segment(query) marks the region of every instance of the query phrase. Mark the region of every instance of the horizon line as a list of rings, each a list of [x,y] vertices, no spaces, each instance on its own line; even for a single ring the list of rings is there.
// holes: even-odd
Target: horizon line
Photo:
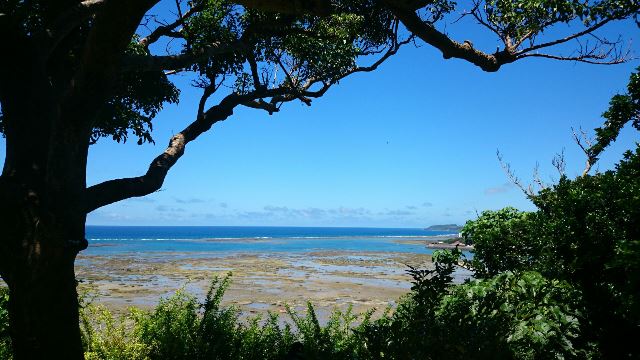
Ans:
[[[94,227],[98,226],[111,227],[258,227],[281,228],[285,227],[288,228],[359,228],[382,229],[421,229],[425,230],[431,226],[447,225],[462,226],[457,224],[437,224],[421,227],[388,227],[380,226],[382,227],[366,226],[305,226],[273,225],[111,225],[89,224],[85,224],[85,227]]]

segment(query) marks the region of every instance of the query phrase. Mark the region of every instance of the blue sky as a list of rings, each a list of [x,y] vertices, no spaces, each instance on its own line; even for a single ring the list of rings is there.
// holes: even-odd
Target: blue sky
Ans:
[[[524,210],[534,208],[522,193],[508,181],[496,157],[498,149],[525,183],[531,182],[533,169],[539,162],[542,178],[550,182],[559,177],[550,163],[555,154],[564,150],[569,176],[575,176],[583,170],[584,158],[571,136],[571,128],[592,129],[602,123],[600,117],[612,95],[624,91],[630,73],[640,62],[636,60],[618,66],[599,66],[535,59],[508,65],[496,73],[486,73],[460,60],[444,60],[436,50],[424,45],[418,48],[408,46],[374,73],[356,75],[346,79],[310,107],[297,103],[286,104],[281,112],[271,116],[256,109],[239,109],[233,116],[187,146],[186,153],[170,172],[161,190],[144,198],[131,199],[96,210],[88,216],[87,224],[118,225],[224,225],[421,227],[441,223],[462,223],[484,209],[496,209],[511,205]],[[94,184],[108,179],[143,174],[152,159],[163,151],[171,134],[179,131],[194,118],[199,92],[188,86],[189,78],[176,77],[177,83],[183,85],[180,104],[167,106],[155,119],[155,145],[118,144],[104,139],[90,149],[88,184]],[[602,158],[598,169],[610,169],[622,152],[638,140],[638,134],[626,128],[621,138]],[[627,39],[637,38],[638,30],[632,23],[615,25],[610,31],[624,34]],[[492,44],[487,36],[479,35],[473,42]],[[4,159],[4,145],[2,141],[0,159]]]

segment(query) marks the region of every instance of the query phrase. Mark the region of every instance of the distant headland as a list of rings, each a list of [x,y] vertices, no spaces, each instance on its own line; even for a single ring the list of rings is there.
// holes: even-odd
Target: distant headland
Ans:
[[[458,233],[462,230],[462,226],[460,226],[456,224],[443,224],[441,225],[432,225],[426,228],[425,229],[425,230],[436,231],[449,231],[453,232]]]

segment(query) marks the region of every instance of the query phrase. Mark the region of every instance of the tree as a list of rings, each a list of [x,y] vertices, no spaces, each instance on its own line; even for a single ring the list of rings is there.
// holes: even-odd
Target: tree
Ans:
[[[73,359],[82,358],[78,320],[76,284],[73,267],[75,256],[88,245],[83,231],[87,213],[106,205],[159,190],[169,170],[184,153],[186,145],[218,122],[230,118],[238,105],[276,113],[284,103],[298,100],[308,105],[347,75],[374,70],[415,36],[442,51],[445,58],[462,58],[489,72],[522,58],[535,56],[590,62],[617,63],[625,60],[618,43],[601,40],[591,47],[579,47],[577,55],[565,56],[539,52],[586,36],[610,22],[636,15],[639,3],[630,0],[568,1],[479,1],[465,14],[493,32],[505,46],[491,55],[478,50],[468,41],[458,43],[436,28],[436,24],[455,10],[455,3],[444,0],[427,1],[321,0],[200,0],[168,2],[175,7],[175,18],[165,22],[153,21],[153,14],[170,5],[158,0],[90,0],[34,1],[0,0],[0,31],[4,43],[0,71],[0,128],[6,137],[6,157],[0,181],[0,274],[9,286],[11,335],[16,359],[52,357]],[[169,78],[176,73],[188,73],[203,93],[194,122],[172,137],[166,150],[152,161],[144,176],[107,181],[87,188],[85,173],[89,146],[105,136],[123,142],[133,135],[139,143],[152,142],[152,120],[165,103],[177,102],[179,91]],[[543,30],[560,23],[571,23],[581,29],[564,37],[550,40],[542,35]],[[402,24],[411,32],[403,38]]]
[[[595,129],[596,137],[595,142],[576,139],[585,152],[587,163],[583,176],[570,180],[563,173],[557,184],[542,189],[529,197],[537,208],[535,212],[519,212],[512,208],[483,212],[478,219],[468,222],[462,232],[473,240],[475,249],[474,259],[470,262],[477,278],[492,279],[508,271],[517,272],[535,271],[548,280],[565,282],[579,294],[575,298],[582,325],[579,341],[593,347],[593,356],[604,358],[636,358],[639,353],[635,346],[619,341],[624,337],[640,337],[640,230],[640,144],[632,151],[627,151],[614,169],[602,173],[588,174],[600,155],[618,136],[622,128],[627,124],[640,131],[640,92],[639,69],[630,77],[627,93],[616,95],[611,99],[609,108],[603,115],[605,121],[603,126]]]
[[[578,347],[591,348],[592,356],[599,358],[636,358],[639,350],[632,344],[621,342],[621,338],[639,336],[640,314],[640,236],[639,230],[640,208],[640,146],[633,152],[627,152],[615,169],[602,173],[578,177],[572,180],[562,177],[557,184],[541,191],[531,199],[538,209],[531,213],[518,212],[511,208],[483,212],[479,218],[466,224],[463,231],[474,238],[474,257],[470,264],[480,282],[469,287],[481,286],[477,290],[481,296],[491,299],[482,289],[505,274],[533,272],[546,281],[561,281],[575,293],[565,301],[554,300],[554,305],[572,304],[572,311],[578,314],[580,333],[573,341]],[[536,296],[520,299],[524,303],[535,304],[540,301]],[[489,313],[501,306],[502,302],[496,301],[486,309]],[[500,312],[513,311],[511,307],[500,308]],[[464,290],[458,290],[464,301],[473,300],[464,298]],[[474,322],[483,320],[474,318]],[[528,285],[522,283],[523,289]]]

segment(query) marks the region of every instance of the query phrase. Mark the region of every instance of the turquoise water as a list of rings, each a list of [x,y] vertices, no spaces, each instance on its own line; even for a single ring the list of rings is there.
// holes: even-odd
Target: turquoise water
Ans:
[[[86,235],[90,245],[83,253],[87,255],[116,255],[122,253],[148,253],[169,252],[192,253],[225,253],[246,252],[259,253],[282,252],[339,251],[365,251],[431,253],[433,249],[427,249],[424,245],[402,243],[402,240],[414,239],[421,240],[434,236],[449,234],[441,231],[428,231],[423,229],[391,228],[334,228],[312,227],[198,227],[186,226],[182,227],[142,226],[128,227],[106,226],[87,226]]]

